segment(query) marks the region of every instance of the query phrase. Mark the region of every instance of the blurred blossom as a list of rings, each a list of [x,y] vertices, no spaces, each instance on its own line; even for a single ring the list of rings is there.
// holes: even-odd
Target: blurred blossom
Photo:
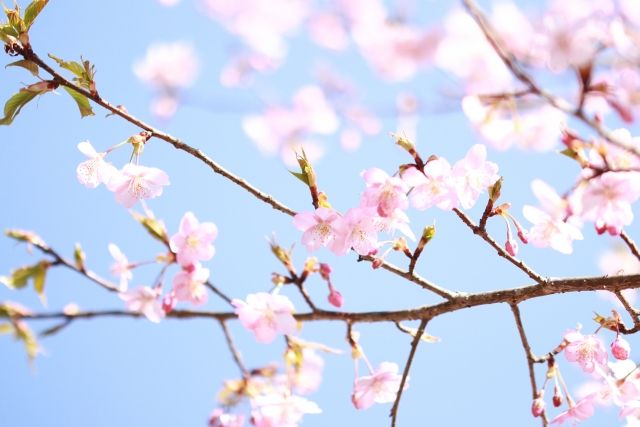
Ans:
[[[199,60],[195,50],[191,44],[183,42],[174,42],[172,43],[158,43],[150,45],[144,58],[135,62],[133,68],[135,74],[140,80],[153,87],[162,89],[169,88],[183,88],[192,85],[196,78],[199,70]]]

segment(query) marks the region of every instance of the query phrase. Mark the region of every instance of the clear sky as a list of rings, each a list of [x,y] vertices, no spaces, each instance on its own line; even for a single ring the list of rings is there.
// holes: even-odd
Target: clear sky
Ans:
[[[310,208],[307,191],[288,171],[279,158],[261,154],[241,129],[242,114],[259,112],[265,99],[287,101],[299,86],[312,81],[314,65],[327,60],[357,84],[364,102],[377,112],[393,111],[396,94],[407,91],[418,94],[428,108],[420,115],[417,144],[422,152],[458,159],[478,140],[456,104],[445,95],[443,76],[432,71],[401,85],[380,80],[351,49],[335,58],[311,45],[305,35],[294,39],[285,65],[274,74],[260,79],[254,89],[226,89],[217,82],[220,68],[238,44],[191,0],[168,9],[151,0],[131,2],[50,2],[30,34],[35,51],[68,59],[83,57],[95,64],[100,95],[209,154],[212,158],[297,211]],[[223,381],[238,376],[218,324],[207,320],[167,320],[157,325],[142,319],[97,319],[77,322],[59,334],[42,340],[44,352],[30,367],[21,346],[6,336],[0,337],[0,359],[3,385],[0,389],[0,426],[22,427],[139,426],[204,426]],[[135,127],[95,106],[96,116],[80,119],[73,103],[61,90],[60,96],[48,95],[27,106],[12,126],[0,128],[0,227],[32,230],[67,257],[77,242],[86,250],[88,267],[106,276],[111,259],[106,246],[113,241],[133,260],[149,259],[162,250],[104,188],[89,191],[77,182],[74,168],[84,158],[75,145],[86,139],[102,150],[139,131]],[[427,330],[442,339],[441,343],[420,345],[411,375],[411,384],[401,403],[399,422],[404,426],[450,426],[467,425],[524,426],[537,424],[530,415],[530,389],[525,358],[507,304],[465,310],[436,318]],[[274,233],[285,248],[295,243],[294,259],[300,266],[307,255],[291,220],[210,171],[199,162],[158,139],[147,144],[142,163],[166,170],[172,185],[148,205],[174,234],[185,211],[193,211],[199,219],[217,223],[216,257],[206,263],[214,283],[232,297],[243,298],[249,293],[271,289],[271,272],[282,270],[268,248],[266,238]],[[440,211],[412,212],[413,231],[436,221],[437,235],[420,260],[417,270],[425,277],[448,288],[470,292],[530,284],[530,280],[469,231],[454,215]],[[342,322],[305,324],[300,337],[344,350],[343,355],[327,355],[322,388],[310,397],[323,409],[323,414],[306,416],[303,426],[388,425],[389,405],[377,405],[365,411],[356,411],[350,402],[353,368]],[[327,154],[315,165],[320,185],[337,209],[344,210],[357,204],[363,185],[359,173],[374,165],[389,171],[409,160],[388,135],[397,129],[394,114],[385,114],[380,135],[366,138],[360,150],[345,153],[339,146],[336,135],[322,138]],[[185,93],[185,103],[171,120],[159,121],[148,111],[153,92],[134,77],[132,63],[143,56],[150,42],[192,42],[201,58],[201,71],[195,85]],[[438,298],[384,271],[374,271],[353,254],[340,258],[321,250],[316,256],[334,266],[334,282],[345,298],[344,310],[392,310],[436,302]],[[521,307],[534,352],[543,353],[557,346],[565,330],[581,322],[591,331],[593,310],[608,314],[611,304],[596,295],[571,295],[526,302]],[[536,204],[528,183],[539,176],[562,190],[568,188],[578,168],[557,154],[489,150],[489,159],[497,163],[505,180],[503,195],[519,217],[523,203]],[[31,289],[12,291],[0,286],[0,300],[15,300],[37,311],[58,311],[71,301],[86,309],[123,309],[121,300],[72,272],[52,268],[46,282],[47,307],[43,307]],[[586,226],[585,241],[576,243],[573,256],[523,246],[519,255],[542,275],[552,277],[598,275],[597,257],[614,242],[609,236],[598,237]],[[358,325],[364,349],[373,363],[392,361],[404,366],[411,338],[398,332],[393,324]],[[284,341],[262,346],[235,321],[230,327],[248,366],[257,367],[281,361]],[[38,261],[42,255],[3,237],[0,241],[0,276],[18,266]],[[23,70],[11,68],[2,71],[1,100],[35,79]],[[416,12],[423,22],[437,22],[448,8],[447,2],[427,2]],[[133,286],[152,282],[158,270],[151,267],[135,271]],[[313,297],[324,305],[327,287],[316,277],[309,285]],[[584,378],[575,366],[565,366],[564,375],[576,387]],[[504,241],[504,224],[496,219],[489,228],[499,241]],[[204,310],[226,310],[224,303],[212,297]],[[112,160],[121,165],[128,161],[128,152],[117,151]],[[305,305],[292,290],[285,290],[301,312]],[[479,218],[483,206],[476,206],[469,214]],[[33,322],[31,327],[40,331],[46,324]],[[600,417],[585,425],[604,425]],[[639,230],[635,224],[628,230],[632,236]],[[607,426],[616,415],[609,411]],[[399,256],[389,261],[405,263]]]

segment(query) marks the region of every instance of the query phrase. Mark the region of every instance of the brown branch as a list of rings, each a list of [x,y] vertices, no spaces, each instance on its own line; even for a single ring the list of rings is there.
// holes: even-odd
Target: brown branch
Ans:
[[[208,281],[204,283],[207,288],[211,290],[211,291],[222,299],[227,303],[230,305],[232,300],[231,298],[221,291],[214,285],[210,282]]]
[[[511,303],[510,307],[513,314],[516,325],[520,338],[522,346],[525,352],[529,374],[529,376],[532,392],[532,400],[536,399],[538,395],[538,389],[535,376],[535,368],[536,358],[532,351],[523,325],[519,308],[517,304]],[[546,427],[548,423],[546,413],[543,412],[541,418],[543,427]]]
[[[612,292],[640,288],[640,275],[630,275],[626,276],[572,278],[564,279],[550,279],[543,287],[537,283],[521,287],[501,290],[469,294],[460,294],[447,301],[436,304],[394,311],[350,312],[334,311],[319,309],[314,312],[303,313],[293,315],[299,321],[325,321],[368,322],[393,322],[429,319],[439,315],[473,307],[504,303],[517,304],[523,301],[558,294],[606,290]],[[139,313],[116,310],[82,312],[72,315],[59,312],[49,313],[38,313],[19,315],[15,317],[26,319],[40,320],[53,319],[85,319],[97,317],[144,317]],[[233,312],[216,312],[181,310],[175,310],[167,314],[168,318],[184,319],[199,318],[207,318],[221,320],[227,320],[237,318]],[[622,333],[634,333],[637,329],[623,329]],[[541,362],[547,359],[539,358]]]
[[[628,299],[623,295],[621,291],[615,291],[614,293],[627,312],[631,318],[635,328],[640,328],[640,311],[632,306]]]
[[[450,300],[463,294],[440,287],[416,274],[402,269],[393,264],[383,261],[380,267],[422,287],[423,288],[432,292],[448,300]],[[358,261],[365,261],[372,262],[378,258],[369,255],[363,256],[362,255],[358,257]]]
[[[95,94],[65,78],[51,67],[44,61],[29,47],[21,49],[20,52],[24,58],[35,63],[53,77],[54,81],[79,93],[106,109],[115,115],[119,116],[138,127],[149,132],[155,137],[169,143],[177,149],[187,153],[204,163],[214,172],[224,177],[245,190],[260,200],[268,204],[275,209],[288,215],[293,216],[297,213],[274,198],[258,189],[243,179],[224,168],[200,150],[185,143],[173,136],[157,129],[120,108],[102,99],[99,94]]]
[[[416,351],[426,327],[430,319],[426,318],[421,321],[421,322],[416,332],[413,340],[411,343],[410,351],[405,366],[395,400],[390,412],[391,419],[391,426],[395,427],[396,425],[398,410],[400,402],[403,392],[411,367]]]
[[[540,96],[552,106],[561,111],[579,120],[592,129],[603,138],[612,144],[631,153],[640,158],[640,151],[636,148],[628,145],[623,141],[617,138],[597,120],[586,116],[581,106],[575,107],[565,100],[550,93],[541,88],[537,83],[521,66],[516,59],[501,43],[493,27],[484,14],[478,7],[473,0],[462,0],[463,5],[480,28],[489,43],[505,65],[510,71],[519,81],[527,86],[530,92]]]
[[[504,250],[502,246],[497,243],[486,231],[486,230],[477,225],[463,212],[457,208],[452,209],[458,216],[471,230],[475,234],[479,236],[493,247],[497,252],[499,256],[505,258],[539,284],[547,284],[548,280],[544,278],[535,272],[522,261],[512,256]]]
[[[632,254],[640,261],[640,252],[637,246],[633,240],[628,236],[624,230],[620,233],[621,240],[622,239],[628,247]]]
[[[232,336],[224,320],[220,320],[219,323],[221,327],[224,334],[227,345],[236,364],[240,370],[243,378],[248,378],[250,374],[243,361],[241,355],[236,346]]]

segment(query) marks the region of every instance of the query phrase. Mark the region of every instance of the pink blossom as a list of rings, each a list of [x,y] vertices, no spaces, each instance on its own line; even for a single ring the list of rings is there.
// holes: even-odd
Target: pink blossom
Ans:
[[[568,410],[560,414],[551,420],[550,424],[557,424],[561,425],[568,421],[572,421],[574,422],[586,420],[594,414],[594,401],[597,397],[597,393],[594,393],[583,398],[574,404],[569,406]]]
[[[397,209],[406,210],[409,204],[407,194],[409,187],[403,180],[397,177],[392,177],[382,170],[378,168],[372,168],[362,172],[361,176],[364,178],[367,188],[362,196],[361,206],[366,207],[375,207],[379,216],[388,217]]]
[[[244,415],[239,414],[225,413],[221,408],[217,408],[209,415],[208,427],[242,427],[244,424]]]
[[[625,225],[630,225],[633,219],[633,213],[630,205],[640,197],[640,172],[608,172],[589,180],[583,193],[581,217],[595,222],[595,226],[599,233],[607,231],[612,235],[619,235]]]
[[[602,366],[606,364],[607,360],[607,352],[601,340],[596,335],[589,335],[585,336],[579,332],[574,330],[569,330],[564,336],[564,340],[568,343],[564,351],[565,356],[569,362],[577,362],[583,370],[588,373],[592,373],[597,365]]]
[[[318,12],[310,18],[307,24],[308,31],[311,38],[314,42],[323,47],[330,50],[340,51],[347,48],[349,41],[349,36],[343,23],[340,16],[331,12]]]
[[[451,167],[447,161],[443,158],[438,158],[428,162],[424,169],[424,173],[412,167],[406,170],[402,174],[402,178],[409,186],[413,188],[410,195],[412,205],[417,209],[424,210],[434,205],[444,210],[448,210],[456,207],[459,203],[454,185]]]
[[[280,65],[281,61],[261,54],[250,52],[252,53],[240,54],[231,58],[223,68],[220,73],[219,79],[221,84],[226,87],[244,87],[248,86],[253,82],[254,74],[276,70]]]
[[[624,339],[618,336],[611,344],[611,352],[614,357],[618,360],[628,360],[631,349],[630,344]]]
[[[321,247],[329,247],[335,252],[342,249],[335,246],[339,243],[337,239],[338,235],[338,231],[337,227],[340,216],[337,212],[329,208],[320,207],[313,212],[302,212],[295,215],[293,221],[294,226],[303,232],[302,241],[308,251],[314,251]]]
[[[197,76],[199,68],[199,61],[196,52],[192,45],[182,42],[174,42],[163,44],[153,44],[148,47],[145,58],[135,62],[133,69],[136,76],[145,83],[160,89],[189,87],[192,84]]]
[[[151,288],[147,286],[132,289],[126,292],[119,293],[119,297],[125,302],[126,309],[129,311],[141,313],[147,317],[151,322],[158,323],[165,315],[159,300],[159,290]]]
[[[302,361],[299,366],[291,367],[289,370],[289,374],[292,386],[294,386],[297,392],[301,394],[309,394],[315,392],[319,387],[322,380],[324,364],[324,360],[311,348],[303,348],[302,355]]]
[[[377,215],[374,208],[351,208],[337,224],[338,235],[336,243],[331,250],[337,255],[345,255],[351,247],[360,255],[368,255],[379,247],[378,238],[378,233],[381,227],[380,219]]]
[[[382,362],[372,375],[359,377],[355,381],[352,397],[352,402],[357,409],[367,409],[375,403],[386,403],[394,401],[400,387],[401,377],[398,373],[398,364],[390,362]],[[406,382],[404,388],[408,386]]]
[[[180,301],[186,301],[196,305],[201,305],[207,302],[208,296],[207,290],[205,283],[209,278],[210,270],[202,267],[200,263],[196,262],[186,269],[182,270],[175,275],[173,281],[173,289],[175,293],[175,298]]]
[[[157,168],[147,167],[129,163],[122,170],[115,173],[106,185],[109,190],[114,192],[116,200],[127,208],[131,208],[139,199],[149,199],[157,197],[161,195],[163,191],[163,186],[169,185],[169,177],[165,172]]]
[[[170,238],[170,248],[176,255],[177,261],[181,266],[185,267],[190,265],[197,261],[205,261],[211,259],[215,253],[215,249],[212,242],[217,236],[218,230],[215,224],[211,222],[206,222],[200,223],[192,212],[186,212],[181,220],[179,227],[179,231]]]
[[[105,162],[104,158],[107,153],[97,153],[89,141],[83,141],[77,146],[80,151],[89,158],[89,159],[79,164],[76,170],[78,181],[82,184],[89,188],[95,188],[101,183],[107,183],[111,177],[117,170],[111,163]]]
[[[497,173],[498,167],[495,163],[486,161],[486,147],[481,144],[475,144],[467,153],[465,157],[454,164],[452,172],[453,177],[458,199],[461,205],[465,209],[470,209],[476,202],[481,192],[482,192],[495,183],[499,178]]]
[[[583,237],[575,218],[567,218],[569,206],[567,202],[556,193],[555,190],[541,180],[534,180],[531,186],[534,193],[540,202],[541,208],[534,207],[529,205],[523,206],[523,214],[525,218],[533,224],[527,237],[529,242],[538,247],[550,247],[562,253],[569,254],[572,252],[572,244],[573,240],[582,240]]]
[[[246,302],[235,298],[232,303],[242,325],[254,333],[257,341],[261,343],[269,343],[273,341],[279,333],[286,334],[294,334],[296,331],[297,324],[293,315],[294,307],[290,300],[285,296],[266,293],[257,293],[247,295]]]
[[[252,399],[252,422],[255,427],[297,427],[305,414],[317,414],[322,412],[317,404],[305,398],[294,395],[285,395],[269,394],[267,395],[259,395]]]
[[[131,270],[129,262],[127,258],[120,250],[115,244],[111,243],[108,246],[108,250],[115,261],[110,268],[110,273],[114,276],[119,277],[120,281],[119,286],[119,292],[125,292],[128,286],[128,282],[132,279],[133,274]]]
[[[534,108],[527,106],[520,109],[515,100],[509,99],[493,100],[487,103],[483,102],[479,96],[468,96],[463,98],[462,105],[463,111],[474,127],[486,142],[497,150],[505,150],[515,145],[522,149],[540,151],[548,151],[554,148],[557,144],[560,134],[566,123],[566,115],[557,109],[547,105]]]

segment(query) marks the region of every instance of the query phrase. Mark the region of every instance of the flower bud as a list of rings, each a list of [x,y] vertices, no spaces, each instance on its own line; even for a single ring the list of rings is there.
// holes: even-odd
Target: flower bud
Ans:
[[[174,308],[176,304],[177,300],[176,300],[174,292],[171,292],[163,297],[162,302],[162,309],[165,313],[166,314],[170,313]]]
[[[372,262],[372,264],[371,264],[373,269],[378,269],[383,263],[383,259],[379,258],[375,258]]]
[[[505,249],[511,256],[515,257],[518,251],[518,245],[516,241],[512,239],[509,239],[505,244]]]
[[[544,392],[545,391],[541,390],[538,393],[537,397],[533,400],[531,410],[533,417],[537,417],[541,416],[544,412],[545,408],[545,403],[543,398]]]
[[[611,345],[611,351],[613,356],[618,360],[627,360],[629,356],[630,352],[630,344],[624,339],[618,336]]]
[[[563,396],[561,391],[558,385],[556,384],[554,388],[554,392],[552,400],[554,408],[555,407],[559,407],[562,405],[563,401]]]
[[[331,305],[337,308],[340,308],[343,304],[343,298],[340,292],[336,290],[333,286],[330,286],[329,289],[330,292],[328,296],[328,300]]]

